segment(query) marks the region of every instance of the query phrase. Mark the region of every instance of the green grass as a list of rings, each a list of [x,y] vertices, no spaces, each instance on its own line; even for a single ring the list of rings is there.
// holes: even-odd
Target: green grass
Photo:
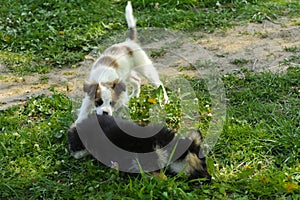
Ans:
[[[241,65],[242,66],[250,62],[251,61],[241,58],[243,59],[235,59],[230,62],[232,64],[237,65]]]
[[[292,53],[299,52],[300,50],[298,46],[290,46],[292,47],[287,47],[283,48],[286,50],[284,51],[290,52],[294,52]]]
[[[144,175],[133,177],[105,167],[91,157],[76,160],[69,155],[66,130],[74,121],[72,101],[64,95],[53,91],[51,96],[42,95],[38,97],[32,97],[23,105],[0,111],[0,199],[187,199],[300,199],[300,115],[299,110],[300,100],[300,67],[291,67],[285,74],[257,73],[242,71],[223,76],[227,101],[227,119],[222,133],[216,145],[208,156],[209,171],[214,177],[212,183],[201,188],[189,185],[182,176],[170,177],[165,181]],[[56,68],[75,66],[89,53],[107,47],[106,40],[127,30],[123,12],[127,1],[79,0],[62,1],[58,0],[48,1],[34,0],[0,0],[0,62],[6,65],[8,71],[19,74],[44,73]],[[248,22],[260,23],[264,20],[274,20],[282,15],[289,17],[297,16],[300,11],[300,1],[268,0],[228,0],[224,1],[206,0],[163,1],[158,0],[159,6],[155,9],[153,1],[135,1],[133,4],[139,27],[166,27],[171,29],[187,31],[212,31]],[[139,99],[133,99],[130,103],[130,116],[143,124],[152,119],[148,109],[159,105],[161,98],[161,89],[154,90],[146,85]],[[211,103],[204,79],[189,78],[197,96],[200,116],[198,126],[205,136],[211,118]],[[181,121],[181,111],[180,101],[176,95],[171,96],[171,104],[165,107],[167,115],[166,121],[170,127],[177,129]],[[295,66],[300,64],[299,47],[293,46],[284,49],[295,54],[282,62],[286,65]],[[166,52],[162,49],[151,53],[153,57],[162,56]],[[231,61],[237,65],[243,65],[248,61],[242,58]],[[0,79],[6,81],[9,77],[1,74]],[[47,83],[47,76],[41,76],[41,81]]]
[[[61,1],[61,0],[44,1],[40,0],[0,0],[0,62],[6,65],[9,71],[20,74],[26,74],[34,72],[43,73],[49,72],[52,68],[58,68],[75,65],[76,66],[79,61],[83,60],[85,55],[96,49],[100,49],[109,46],[102,41],[120,32],[125,33],[127,25],[124,18],[124,9],[127,1],[115,1],[93,0],[88,1],[80,0]],[[158,0],[159,6],[155,9],[155,4],[151,1],[146,1],[136,1],[133,3],[135,15],[138,19],[138,27],[142,28],[149,27],[168,27],[166,28],[187,31],[206,31],[210,32],[216,29],[224,28],[250,21],[260,23],[264,20],[274,20],[281,15],[290,16],[296,16],[300,11],[300,5],[299,1],[269,0],[265,1],[259,0],[228,0],[224,1],[210,0],[200,0],[202,1],[188,0],[178,1],[172,0],[166,1]]]
[[[107,199],[255,199],[300,199],[300,132],[299,128],[300,120],[299,103],[300,68],[291,68],[284,74],[261,73],[257,74],[243,70],[244,78],[240,78],[239,74],[230,74],[223,77],[227,99],[227,119],[222,133],[216,145],[208,156],[209,171],[214,177],[212,183],[201,188],[189,185],[182,177],[171,177],[163,181],[157,178],[145,176],[135,177],[120,173],[114,169],[108,169],[90,157],[76,160],[69,155],[66,132],[70,124],[74,121],[72,113],[72,102],[65,96],[54,91],[50,97],[43,95],[36,98],[31,98],[23,105],[0,112],[0,174],[0,199],[7,199]],[[147,87],[143,87],[143,91],[139,100],[131,102],[130,114],[135,117],[147,118],[147,108],[158,102],[161,91]],[[193,78],[189,80],[199,99],[199,110],[202,117],[199,126],[205,134],[209,120],[204,114],[210,110],[207,106],[210,102],[205,83],[202,79]],[[171,96],[172,105],[166,108],[166,112],[174,114],[175,119],[180,119],[180,105],[176,105],[176,98]],[[146,114],[141,116],[139,108],[144,108]],[[167,123],[177,124],[176,120]]]

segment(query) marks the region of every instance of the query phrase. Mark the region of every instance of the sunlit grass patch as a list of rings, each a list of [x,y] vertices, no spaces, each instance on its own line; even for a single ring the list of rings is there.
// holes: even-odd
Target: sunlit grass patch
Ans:
[[[162,180],[149,176],[130,177],[113,169],[106,168],[90,157],[76,160],[70,156],[68,149],[66,131],[74,119],[72,113],[72,102],[65,96],[54,91],[51,96],[42,95],[36,98],[32,98],[20,107],[14,107],[0,113],[0,137],[1,179],[1,198],[118,198],[126,196],[130,199],[143,198],[157,198],[162,199],[177,198],[199,198],[234,199],[238,198],[255,199],[259,198],[268,199],[298,198],[300,193],[299,188],[300,175],[299,160],[300,150],[299,125],[299,68],[290,68],[285,74],[255,73],[244,71],[244,78],[234,74],[224,76],[223,81],[225,85],[227,100],[227,119],[222,133],[216,145],[207,157],[209,171],[214,177],[211,184],[200,187],[190,186],[182,176],[170,177]],[[146,108],[159,104],[161,88],[157,90],[152,87],[143,86],[140,100],[131,102],[129,110],[132,118],[139,120],[149,117]],[[210,98],[204,80],[193,78],[189,80],[197,95],[200,118],[199,127],[205,134],[210,118],[205,118],[205,113],[210,111]],[[166,120],[172,126],[180,123],[181,111],[180,103],[175,97],[171,97],[171,106],[166,108],[167,113],[173,114],[174,120]]]
[[[85,55],[96,49],[102,49],[112,44],[103,43],[105,39],[110,38],[120,32],[125,33],[127,28],[126,22],[124,18],[124,9],[127,1],[98,1],[94,0],[86,2],[72,0],[68,2],[56,0],[49,2],[37,1],[34,3],[30,1],[22,1],[8,0],[1,3],[0,11],[1,13],[0,20],[2,25],[0,25],[0,51],[7,53],[6,58],[1,59],[0,61],[7,66],[10,71],[19,74],[36,72],[43,73],[47,72],[53,68],[59,68],[73,65],[83,60]],[[294,16],[300,11],[300,6],[298,1],[279,1],[275,0],[263,1],[196,1],[174,1],[172,0],[167,2],[158,0],[154,3],[149,1],[137,1],[133,3],[135,15],[138,20],[136,25],[140,28],[151,27],[172,29],[184,31],[202,31],[211,32],[217,29],[222,29],[246,22],[250,22],[260,23],[265,20],[272,21],[282,15]],[[21,56],[21,59],[15,55]],[[163,52],[155,52],[160,54]]]
[[[214,176],[211,184],[198,187],[189,185],[182,176],[170,177],[164,180],[144,174],[138,177],[125,175],[114,169],[107,168],[90,156],[77,161],[71,157],[68,148],[66,131],[74,121],[74,108],[72,102],[68,97],[53,90],[50,96],[43,95],[29,98],[23,105],[0,112],[0,199],[165,199],[300,199],[300,146],[299,83],[300,77],[298,47],[292,46],[284,49],[295,54],[282,62],[291,67],[284,74],[262,73],[255,73],[244,70],[222,77],[226,91],[227,117],[221,136],[207,158],[209,171]],[[102,40],[109,38],[113,42],[116,32],[125,32],[127,28],[123,14],[126,1],[61,1],[55,0],[50,2],[38,1],[24,1],[8,0],[0,3],[0,62],[11,72],[22,74],[37,72],[42,73],[48,72],[52,69],[69,66],[83,59],[85,55],[96,49],[101,50],[110,45]],[[139,27],[165,27],[178,30],[199,31],[211,31],[250,21],[260,23],[266,20],[274,20],[282,15],[298,17],[300,10],[299,1],[272,0],[268,1],[158,1],[154,2],[138,1],[133,3]],[[128,110],[131,118],[142,124],[152,120],[165,123],[171,128],[178,129],[182,119],[182,105],[177,95],[168,89],[170,104],[162,105],[161,88],[157,89],[150,86],[143,86],[140,98],[131,99]],[[197,97],[197,127],[205,134],[214,111],[211,105],[211,99],[204,79],[187,78]],[[237,65],[243,65],[248,61],[242,58],[231,61]],[[152,52],[153,57],[162,56],[166,53],[162,50]],[[159,111],[165,117],[162,121],[151,111]],[[9,76],[1,75],[0,80],[5,82]],[[41,76],[41,81],[47,82],[47,76]],[[213,66],[213,62],[202,64]],[[188,66],[181,69],[192,69]],[[265,33],[257,33],[264,37]]]

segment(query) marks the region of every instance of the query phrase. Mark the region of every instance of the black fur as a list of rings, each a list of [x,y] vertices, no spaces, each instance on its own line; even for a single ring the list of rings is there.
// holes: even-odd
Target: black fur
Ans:
[[[76,128],[77,127],[73,126],[69,128],[68,133],[68,137],[69,147],[71,152],[75,152],[80,151],[85,149],[85,148],[82,142],[81,141]]]
[[[179,137],[175,136],[175,133],[164,126],[158,125],[151,125],[143,127],[136,124],[132,122],[120,119],[114,118],[108,115],[97,115],[97,119],[103,131],[108,139],[117,146],[122,149],[128,151],[138,153],[144,153],[153,152],[157,147],[161,148],[166,146],[172,141],[178,141],[178,146],[182,145],[187,142],[190,144],[186,151],[181,155],[179,157],[176,161],[183,161],[190,152],[198,156],[200,149],[200,144],[198,144],[196,140],[191,141],[191,139]],[[71,127],[68,132],[69,140],[69,144],[71,152],[75,153],[73,152],[84,150],[84,146],[81,141],[77,131],[76,127]],[[190,178],[206,178],[210,180],[211,176],[208,174],[207,169],[205,157],[200,159],[203,167],[203,169],[195,169],[193,173],[189,174]],[[157,133],[149,137],[146,135],[153,134],[153,130],[157,130]],[[132,132],[139,137],[127,134],[128,130],[131,134]],[[172,148],[168,153],[169,156],[171,153]],[[201,138],[201,134],[199,131],[199,138]],[[80,123],[87,123],[85,120]],[[89,121],[89,118],[85,119]],[[124,126],[126,129],[124,132]],[[152,162],[157,162],[155,161],[149,161]]]
[[[127,121],[120,119],[116,119],[111,116],[107,115],[97,115],[98,121],[103,131],[112,143],[124,150],[137,153],[142,153],[153,152],[153,150],[156,146],[163,147],[168,144],[175,136],[174,132],[170,131],[166,127],[158,125],[143,126]],[[75,126],[72,126],[68,131],[70,150],[74,152],[86,149],[85,148],[81,141]],[[134,130],[136,135],[145,136],[144,138],[139,137],[135,137],[124,132],[120,127],[125,127],[129,130]],[[147,135],[152,133],[154,129],[159,130],[156,134],[150,137],[146,137]],[[85,123],[84,121],[81,123]]]
[[[127,151],[138,153],[144,153],[153,152],[153,150],[156,146],[163,147],[171,142],[175,135],[172,131],[168,130],[166,127],[158,125],[152,125],[143,127],[138,125],[138,124],[127,121],[120,119],[116,119],[111,116],[105,115],[97,115],[98,120],[101,127],[105,134],[109,139],[113,143],[117,146]],[[135,135],[139,135],[139,137],[135,137],[126,133],[126,130],[133,131],[134,131]],[[153,130],[160,130],[156,134],[150,137],[146,136],[152,134]],[[126,127],[125,132],[121,127]],[[142,135],[145,138],[141,138]]]

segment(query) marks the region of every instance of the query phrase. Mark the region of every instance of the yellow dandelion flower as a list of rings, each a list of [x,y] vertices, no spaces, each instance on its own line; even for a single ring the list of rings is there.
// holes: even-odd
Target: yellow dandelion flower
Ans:
[[[60,36],[61,35],[64,35],[66,33],[63,31],[59,31]]]
[[[248,166],[246,166],[243,168],[247,170],[252,169],[252,167],[247,165]]]
[[[285,184],[284,188],[290,193],[292,193],[295,189],[299,188],[297,187],[299,186],[293,183],[289,183]]]
[[[148,102],[154,104],[158,103],[157,102],[154,98],[148,98]]]

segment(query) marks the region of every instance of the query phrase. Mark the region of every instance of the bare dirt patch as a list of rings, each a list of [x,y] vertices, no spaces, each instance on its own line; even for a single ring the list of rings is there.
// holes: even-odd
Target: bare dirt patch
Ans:
[[[156,35],[151,42],[145,41],[143,46],[151,54],[156,53],[152,56],[155,64],[159,71],[160,75],[166,79],[170,76],[181,74],[195,76],[212,73],[212,72],[221,74],[234,72],[244,68],[257,72],[264,71],[281,72],[286,70],[287,66],[282,62],[296,55],[299,56],[300,42],[300,17],[293,19],[281,19],[274,23],[267,21],[261,24],[256,24],[250,23],[246,25],[233,28],[226,31],[216,31],[212,34],[197,32],[188,36],[182,33],[168,32],[169,34],[162,36]],[[46,74],[36,74],[28,76],[19,76],[5,72],[5,66],[0,64],[0,110],[6,109],[9,106],[22,103],[30,96],[36,96],[42,93],[48,94],[51,87],[72,97],[79,97],[83,96],[81,90],[83,81],[88,75],[92,61],[90,58],[81,63],[81,67],[68,69],[56,69]],[[297,51],[287,51],[286,48],[296,47]],[[289,63],[298,67],[300,65],[296,63]]]

